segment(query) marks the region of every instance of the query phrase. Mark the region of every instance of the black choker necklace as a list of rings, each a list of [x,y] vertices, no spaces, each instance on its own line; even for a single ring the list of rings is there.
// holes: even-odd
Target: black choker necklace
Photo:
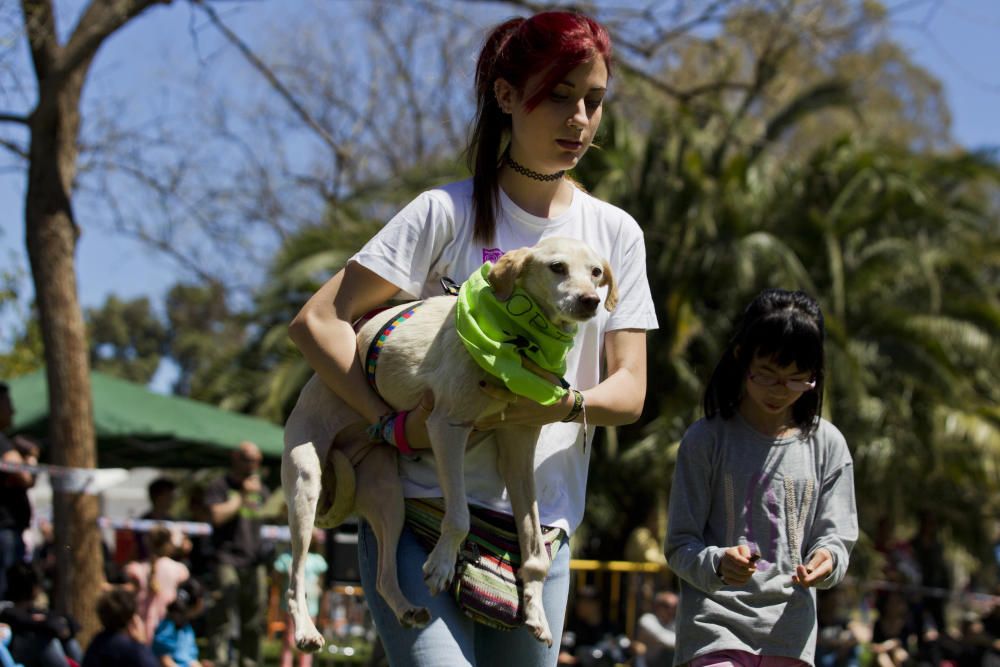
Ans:
[[[532,179],[544,182],[551,182],[561,179],[565,173],[565,170],[559,171],[555,173],[546,175],[527,168],[513,160],[508,151],[504,156],[504,160],[515,172]]]

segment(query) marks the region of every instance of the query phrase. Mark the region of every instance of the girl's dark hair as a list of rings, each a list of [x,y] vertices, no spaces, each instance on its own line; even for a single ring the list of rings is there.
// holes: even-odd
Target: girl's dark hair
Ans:
[[[528,93],[525,108],[530,111],[543,101],[571,70],[600,54],[611,76],[611,43],[606,29],[596,21],[579,13],[564,11],[552,11],[537,14],[529,18],[513,18],[494,28],[485,41],[477,63],[476,80],[477,109],[468,149],[469,167],[473,174],[473,193],[474,239],[484,243],[491,243],[495,230],[499,193],[498,181],[503,137],[510,129],[510,117],[501,110],[495,96],[494,83],[503,78],[522,94]],[[524,91],[527,80],[538,73],[544,73],[541,81],[533,91]]]
[[[192,577],[181,583],[178,587],[175,599],[168,606],[168,612],[172,613],[185,614],[196,608],[198,604],[204,595],[204,588],[198,580]]]
[[[816,301],[804,292],[778,289],[766,289],[757,295],[744,312],[737,328],[712,375],[705,392],[704,409],[706,417],[710,419],[719,414],[728,419],[735,413],[742,398],[744,385],[751,362],[755,357],[771,358],[778,366],[788,366],[794,363],[802,372],[811,372],[816,384],[815,388],[803,394],[792,406],[793,422],[806,436],[816,428],[822,405],[824,386],[824,319],[820,308]]]

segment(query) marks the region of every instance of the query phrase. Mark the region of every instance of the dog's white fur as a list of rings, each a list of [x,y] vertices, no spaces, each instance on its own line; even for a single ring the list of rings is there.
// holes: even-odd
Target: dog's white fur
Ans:
[[[331,478],[333,467],[324,465],[332,447],[345,454],[354,466],[357,480],[354,509],[371,524],[378,541],[377,589],[404,626],[423,626],[431,620],[428,610],[412,605],[400,590],[397,575],[396,552],[405,512],[395,448],[369,443],[363,419],[314,375],[304,387],[285,427],[285,447],[282,459],[282,485],[288,501],[293,558],[287,595],[299,650],[317,651],[324,643],[307,611],[304,566],[321,495],[337,482]],[[479,385],[490,378],[466,352],[455,330],[454,297],[431,297],[388,337],[377,362],[376,385],[383,399],[395,409],[413,409],[428,389],[435,402],[426,424],[446,506],[440,536],[422,569],[432,595],[445,589],[453,577],[459,548],[468,533],[470,521],[463,476],[464,448],[476,420],[504,409],[508,405],[488,396]],[[594,316],[600,301],[596,287],[609,286],[605,307],[612,311],[618,296],[610,265],[580,240],[553,238],[502,255],[488,277],[499,300],[507,300],[518,284],[535,299],[553,324],[567,329]],[[543,542],[534,487],[534,451],[540,427],[506,424],[496,429],[498,467],[509,493],[523,558],[518,574],[524,586],[525,623],[537,639],[551,645],[552,639],[542,605],[541,589],[550,564]],[[375,318],[360,329],[357,338],[361,361],[372,339],[392,316],[407,307],[406,303]]]

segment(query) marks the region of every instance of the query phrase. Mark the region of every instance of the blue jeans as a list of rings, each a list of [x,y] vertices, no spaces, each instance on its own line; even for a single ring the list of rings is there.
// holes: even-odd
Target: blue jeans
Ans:
[[[565,538],[561,541],[544,585],[543,604],[554,642],[551,648],[539,642],[524,627],[509,631],[495,629],[474,622],[462,612],[451,597],[444,593],[432,597],[423,579],[422,567],[428,555],[408,528],[403,529],[397,552],[398,574],[402,591],[413,604],[429,608],[432,618],[431,623],[421,630],[401,627],[392,610],[376,591],[377,563],[377,541],[368,522],[360,522],[358,542],[360,573],[367,603],[390,663],[394,667],[439,667],[443,666],[496,667],[554,667],[557,663],[570,584],[570,550]]]
[[[22,534],[23,530],[12,528],[1,528],[0,533],[0,599],[6,599],[7,580],[6,575],[8,568],[19,562],[23,562],[25,553],[25,547]]]

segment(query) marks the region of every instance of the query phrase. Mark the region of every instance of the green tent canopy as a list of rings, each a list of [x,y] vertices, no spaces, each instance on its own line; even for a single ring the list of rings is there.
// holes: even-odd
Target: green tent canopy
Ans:
[[[140,385],[97,372],[90,372],[97,443],[98,467],[170,467],[193,468],[227,465],[231,453],[244,439],[256,443],[265,457],[280,458],[283,447],[283,429],[269,421],[221,409],[212,405],[177,396],[157,394]],[[51,448],[47,442],[49,409],[47,380],[44,369],[8,381],[15,410],[13,432],[33,435]],[[43,449],[43,460],[52,460]]]

